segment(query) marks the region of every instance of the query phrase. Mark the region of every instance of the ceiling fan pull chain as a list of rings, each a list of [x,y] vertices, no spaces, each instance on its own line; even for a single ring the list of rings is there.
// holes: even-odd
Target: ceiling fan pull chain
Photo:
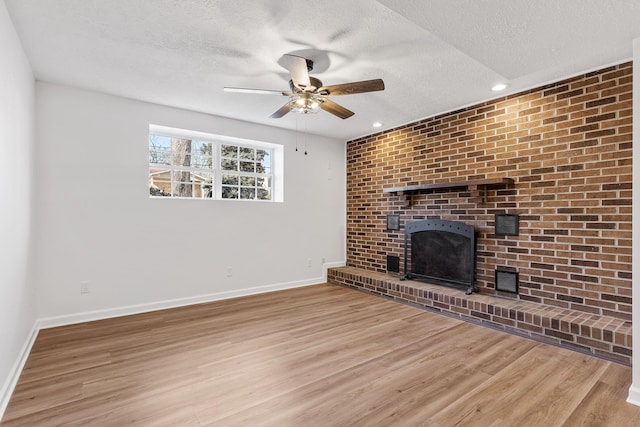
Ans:
[[[304,119],[305,130],[304,137],[304,146],[305,152],[304,150],[305,157],[308,153],[307,152],[307,116],[305,116]]]

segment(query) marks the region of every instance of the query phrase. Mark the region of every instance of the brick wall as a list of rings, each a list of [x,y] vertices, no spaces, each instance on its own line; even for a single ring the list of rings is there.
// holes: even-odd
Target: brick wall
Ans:
[[[518,94],[498,99],[348,142],[347,149],[347,265],[381,272],[386,270],[386,255],[403,256],[403,230],[392,232],[386,231],[386,214],[400,214],[401,225],[428,217],[460,221],[473,225],[477,233],[477,283],[482,293],[493,293],[494,270],[499,267],[520,272],[520,299],[631,321],[631,253],[632,65],[625,63]],[[472,179],[511,177],[516,183],[510,187],[489,190],[484,200],[477,200],[469,191],[457,189],[427,190],[414,195],[410,208],[398,196],[383,192],[384,188]],[[493,235],[494,213],[520,213],[520,235],[501,237]]]

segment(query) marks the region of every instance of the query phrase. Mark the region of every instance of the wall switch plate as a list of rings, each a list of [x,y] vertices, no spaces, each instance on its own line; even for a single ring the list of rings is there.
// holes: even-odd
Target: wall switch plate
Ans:
[[[226,275],[227,277],[231,277],[233,276],[233,272],[232,267],[227,267]]]
[[[85,281],[82,281],[80,284],[80,293],[83,294],[88,294],[90,291],[89,282]]]

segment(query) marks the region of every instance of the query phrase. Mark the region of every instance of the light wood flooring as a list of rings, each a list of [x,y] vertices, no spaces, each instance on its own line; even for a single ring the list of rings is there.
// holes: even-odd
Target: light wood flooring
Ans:
[[[631,368],[453,319],[338,286],[326,284],[41,331],[0,425],[185,426],[480,426],[640,426],[640,409],[625,402],[631,379]]]

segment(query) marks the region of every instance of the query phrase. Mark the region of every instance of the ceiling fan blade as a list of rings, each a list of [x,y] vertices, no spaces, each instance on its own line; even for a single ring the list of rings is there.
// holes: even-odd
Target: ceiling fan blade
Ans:
[[[291,92],[285,91],[270,90],[256,89],[243,88],[229,87],[224,87],[224,91],[227,92],[248,93],[259,94],[270,94],[277,95],[292,96]]]
[[[311,85],[307,64],[307,60],[305,58],[298,56],[285,54],[283,57],[283,63],[289,72],[291,77],[291,79],[295,86],[302,90]]]
[[[290,111],[290,109],[289,102],[288,102],[285,104],[279,109],[270,116],[270,118],[280,118],[282,117]]]
[[[350,118],[355,113],[347,109],[332,101],[326,99],[319,105],[323,110],[328,112],[342,119]]]
[[[324,86],[317,90],[317,92],[331,96],[346,95],[370,92],[376,91],[380,91],[385,89],[384,83],[382,79],[374,79],[370,80],[348,83],[328,86]]]

